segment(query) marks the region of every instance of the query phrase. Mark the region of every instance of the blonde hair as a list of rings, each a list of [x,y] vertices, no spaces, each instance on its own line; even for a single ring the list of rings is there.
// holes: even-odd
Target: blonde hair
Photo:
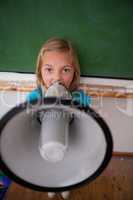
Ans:
[[[69,52],[73,59],[73,63],[75,70],[74,76],[69,88],[71,92],[72,91],[78,88],[79,83],[80,79],[80,67],[78,58],[75,50],[70,41],[64,39],[56,38],[52,38],[48,40],[47,40],[43,45],[40,50],[37,59],[36,71],[37,81],[37,85],[43,85],[45,88],[45,85],[42,78],[41,72],[42,62],[42,58],[45,52],[50,51]]]

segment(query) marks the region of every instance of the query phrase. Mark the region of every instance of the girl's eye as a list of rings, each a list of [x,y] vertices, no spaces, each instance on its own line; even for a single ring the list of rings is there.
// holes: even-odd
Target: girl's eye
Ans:
[[[52,72],[52,68],[48,67],[49,68],[44,68],[44,71],[47,73],[51,73]]]
[[[63,70],[64,73],[70,73],[71,72],[71,68],[69,67],[65,67]]]

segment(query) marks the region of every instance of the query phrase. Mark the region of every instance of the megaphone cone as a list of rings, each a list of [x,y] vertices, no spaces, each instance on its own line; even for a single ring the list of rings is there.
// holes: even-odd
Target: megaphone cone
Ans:
[[[5,174],[18,183],[29,188],[40,191],[61,191],[70,190],[74,188],[90,182],[100,175],[107,165],[111,158],[113,145],[110,130],[105,122],[94,110],[89,107],[83,108],[72,106],[70,99],[64,100],[57,98],[48,97],[43,99],[44,104],[36,101],[30,102],[30,106],[27,102],[19,105],[8,112],[0,121],[0,156],[1,168]],[[48,126],[45,127],[46,118],[40,123],[36,118],[36,114],[41,112],[45,113],[54,111],[64,113],[69,113],[69,116],[73,116],[73,119],[69,125],[68,133],[69,132],[67,148],[65,151],[61,150],[62,154],[58,153],[50,157],[50,151],[48,151],[49,159],[54,159],[61,160],[58,162],[50,162],[41,155],[39,150],[41,129],[48,130]],[[65,146],[65,141],[56,135],[55,138],[61,144]],[[43,145],[47,141],[51,140],[45,137]],[[27,112],[27,107],[30,108],[31,112]],[[52,131],[51,127],[49,130]],[[50,127],[50,120],[49,125]]]

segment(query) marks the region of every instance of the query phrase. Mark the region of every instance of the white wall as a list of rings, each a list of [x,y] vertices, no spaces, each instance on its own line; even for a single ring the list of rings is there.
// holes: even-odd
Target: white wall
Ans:
[[[114,151],[123,152],[133,152],[133,99],[120,99],[103,97],[101,99],[97,99],[93,100],[92,108],[93,108],[104,118],[108,125],[112,133],[113,138],[114,142]]]

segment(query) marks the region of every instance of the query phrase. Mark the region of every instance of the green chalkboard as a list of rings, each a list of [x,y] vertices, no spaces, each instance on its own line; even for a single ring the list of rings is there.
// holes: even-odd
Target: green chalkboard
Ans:
[[[70,39],[76,47],[79,55],[81,67],[81,75],[121,78],[133,79],[133,2],[130,0],[113,0],[109,1],[105,0],[58,0],[54,1],[44,0],[1,0],[0,3],[0,71],[35,72],[36,58],[42,43],[51,37],[55,36]]]

